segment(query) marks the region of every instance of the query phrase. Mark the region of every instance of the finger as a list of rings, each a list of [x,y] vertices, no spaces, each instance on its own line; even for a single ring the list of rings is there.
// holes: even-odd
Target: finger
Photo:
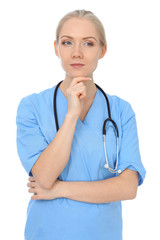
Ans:
[[[82,81],[88,81],[92,78],[88,77],[76,77],[75,79],[74,77],[71,83],[71,86],[73,86],[78,83]]]
[[[75,89],[76,95],[80,96],[82,98],[86,96],[86,91],[84,87],[80,87],[77,89]]]
[[[76,87],[80,87],[85,86],[83,82],[78,82],[76,85],[72,86],[73,88]]]
[[[31,199],[34,200],[38,200],[39,199],[37,194],[33,194],[35,195],[31,196]]]
[[[82,83],[83,82],[79,83],[73,86],[72,87],[70,90],[67,91],[70,92],[70,95],[73,91],[74,89],[74,93],[78,94],[76,93],[79,93],[79,95],[83,93],[84,92],[86,92],[86,88],[84,84]]]
[[[36,181],[35,180],[35,178],[33,177],[29,177],[28,180],[32,182]]]
[[[41,194],[35,194],[31,196],[31,199],[34,200],[42,200],[40,199],[44,200],[43,199],[40,195]]]
[[[35,182],[29,182],[28,184],[27,182],[27,186],[33,188],[37,187],[37,183]]]
[[[76,92],[81,92],[86,90],[86,87],[83,85],[79,85],[81,86],[75,86],[71,88]]]
[[[34,188],[29,188],[28,191],[30,193],[37,193],[36,189]]]
[[[84,98],[85,96],[86,98],[86,94],[82,93],[81,92],[80,97],[79,95],[80,100]]]

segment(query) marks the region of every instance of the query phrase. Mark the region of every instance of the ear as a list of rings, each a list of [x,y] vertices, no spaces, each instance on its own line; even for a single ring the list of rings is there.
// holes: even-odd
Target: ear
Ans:
[[[99,55],[99,59],[103,58],[104,56],[107,51],[107,46],[103,46],[101,52],[100,57]]]
[[[54,43],[54,47],[56,56],[60,57],[59,56],[57,46],[56,41],[55,39]]]

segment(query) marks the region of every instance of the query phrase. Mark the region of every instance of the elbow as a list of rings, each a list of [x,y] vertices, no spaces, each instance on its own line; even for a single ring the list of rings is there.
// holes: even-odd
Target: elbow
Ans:
[[[32,174],[35,179],[41,186],[43,188],[47,190],[50,190],[53,186],[56,180],[55,178],[55,181],[51,181],[51,180],[45,177],[45,178],[41,176],[38,174],[36,174],[32,172]]]
[[[46,190],[51,190],[51,189],[53,186],[55,182],[44,181],[43,179],[36,179],[35,177],[36,181],[38,181],[42,188],[44,188]]]
[[[40,184],[43,188],[47,190],[51,190],[51,189],[53,186],[55,182],[56,181],[52,182],[47,179],[48,180],[40,179],[38,180]]]
[[[132,183],[131,187],[132,191],[131,195],[131,199],[135,199],[137,197],[138,185],[138,178]]]
[[[132,200],[136,198],[137,194],[137,188],[133,190],[130,194],[130,200]]]
[[[46,182],[48,183],[44,184],[43,183],[43,188],[45,188],[47,190],[51,190],[55,182],[51,183]]]
[[[137,194],[137,189],[138,187],[132,184],[127,184],[127,186],[125,186],[124,191],[125,197],[124,195],[125,200],[132,200],[136,198]]]
[[[134,170],[127,169],[123,171],[119,176],[122,180],[123,181],[123,185],[125,188],[126,199],[135,199],[137,195],[138,183],[138,181],[139,177],[138,172],[132,171]]]

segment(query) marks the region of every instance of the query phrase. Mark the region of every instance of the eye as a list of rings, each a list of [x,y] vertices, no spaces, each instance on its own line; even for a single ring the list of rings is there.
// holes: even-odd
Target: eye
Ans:
[[[88,45],[86,46],[93,46],[93,43],[89,42],[84,43]]]
[[[61,43],[64,45],[70,45],[72,43],[69,41],[65,41]]]

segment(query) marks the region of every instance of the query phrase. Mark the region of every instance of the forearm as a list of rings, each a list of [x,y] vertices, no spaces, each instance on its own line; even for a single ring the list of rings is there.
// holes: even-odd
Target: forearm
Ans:
[[[133,197],[129,188],[129,185],[119,176],[113,178],[97,181],[85,181],[80,182],[62,181],[62,189],[63,194],[62,195],[63,197],[78,201],[93,203],[105,203],[119,201],[133,199]]]
[[[78,118],[73,116],[72,115],[67,113],[65,117],[64,121],[62,125],[59,129],[56,135],[53,140],[44,151],[43,151],[38,159],[34,165],[32,169],[32,173],[37,181],[44,187],[47,189],[51,188],[54,183],[58,177],[65,167],[69,159],[71,148],[73,138],[77,121]]]

